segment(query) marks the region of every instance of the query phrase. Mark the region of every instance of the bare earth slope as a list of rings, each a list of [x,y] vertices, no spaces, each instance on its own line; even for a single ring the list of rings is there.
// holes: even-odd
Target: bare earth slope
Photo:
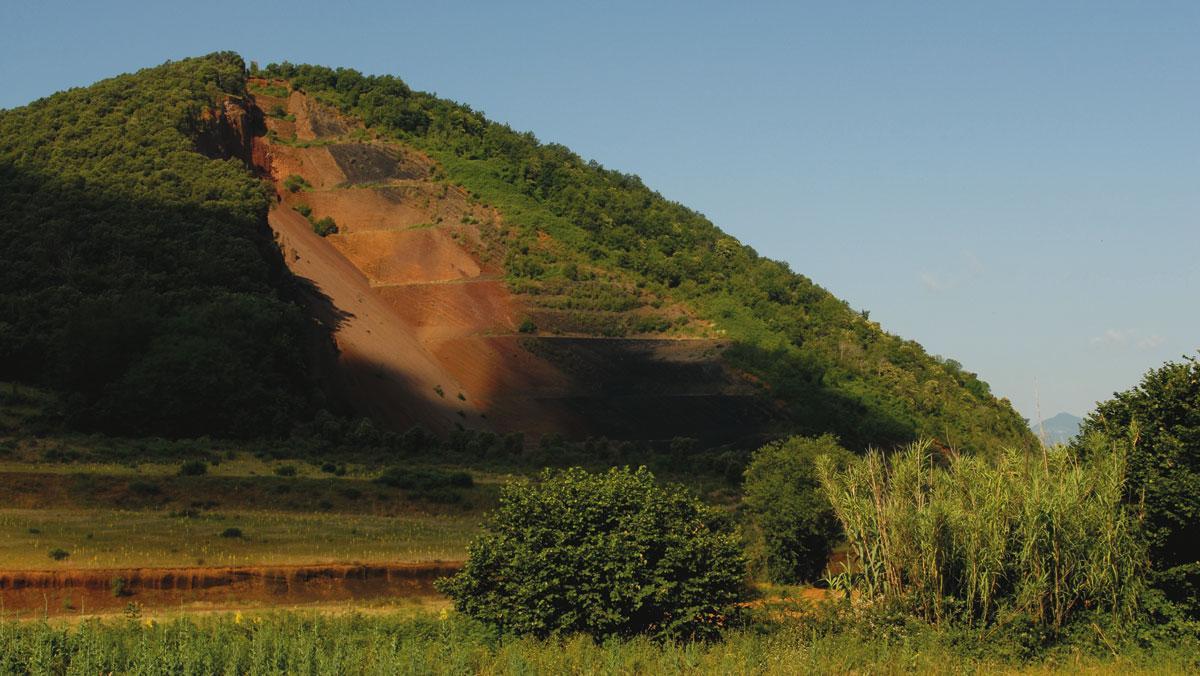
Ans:
[[[520,334],[518,324],[533,312],[526,301],[509,290],[501,263],[503,214],[473,202],[463,189],[434,180],[436,164],[416,150],[374,139],[361,126],[295,91],[285,99],[258,95],[258,108],[275,112],[267,117],[268,136],[255,137],[253,155],[259,170],[274,181],[279,199],[268,218],[293,273],[310,285],[307,302],[313,315],[332,330],[339,353],[327,376],[335,392],[358,411],[399,430],[420,423],[442,434],[458,426],[499,432],[556,433],[577,438],[591,435],[643,439],[686,436],[721,442],[760,432],[771,415],[755,385],[720,363],[720,341],[657,336],[611,339],[582,334],[552,336]],[[339,232],[323,238],[315,234],[309,220],[334,218]],[[286,180],[303,177],[303,188],[289,190]]]

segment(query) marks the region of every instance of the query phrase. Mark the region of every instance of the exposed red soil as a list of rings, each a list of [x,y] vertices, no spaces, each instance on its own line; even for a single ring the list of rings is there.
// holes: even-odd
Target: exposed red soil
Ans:
[[[454,427],[454,413],[436,393],[436,388],[453,392],[463,388],[423,347],[412,330],[372,288],[368,279],[331,245],[313,232],[307,220],[297,212],[277,207],[270,212],[269,221],[283,251],[286,262],[296,276],[311,283],[307,301],[312,313],[331,329],[339,351],[336,364],[329,370],[333,389],[361,413],[385,422],[398,430],[421,424],[441,433]]]
[[[295,276],[311,282],[310,309],[332,332],[340,353],[327,370],[337,393],[357,410],[400,430],[418,422],[442,433],[459,425],[497,431],[554,432],[573,437],[596,435],[631,438],[740,436],[733,424],[758,424],[762,418],[747,384],[720,363],[720,348],[712,341],[591,340],[589,345],[554,341],[555,348],[529,349],[548,339],[517,335],[516,326],[536,311],[504,284],[499,253],[483,245],[484,232],[501,226],[501,214],[473,202],[463,189],[431,180],[435,163],[414,149],[373,139],[360,125],[294,91],[287,99],[263,99],[268,105],[285,105],[295,124],[276,116],[265,118],[272,135],[256,137],[253,155],[261,171],[275,180],[280,201],[268,217]],[[309,206],[313,219],[333,217],[340,232],[321,239],[294,207]],[[292,192],[281,185],[293,173],[302,176],[313,188]]]
[[[462,222],[464,214],[481,222],[495,217],[478,205],[471,205],[458,189],[446,188],[434,184],[404,179],[382,186],[308,192],[288,197],[287,203],[304,202],[311,206],[317,216],[331,216],[340,223],[346,223],[346,233],[377,230],[403,230],[416,227],[441,226],[435,229],[474,234],[474,228],[453,227]]]
[[[276,144],[260,143],[266,150],[265,155],[270,175],[280,182],[292,175],[302,175],[315,189],[328,189],[345,184],[347,180],[326,147],[321,146],[309,147],[296,147]],[[272,127],[278,122],[274,119],[267,119],[268,127]]]
[[[372,599],[387,597],[425,597],[438,595],[433,585],[436,579],[456,573],[461,567],[461,562],[435,562],[431,563],[363,564],[333,564],[302,566],[267,566],[0,571],[0,600],[7,618],[15,613],[20,617],[56,616],[120,612],[132,602],[146,608],[245,607]],[[121,595],[114,594],[114,582],[122,579]]]
[[[330,240],[375,286],[427,284],[448,281],[460,281],[480,277],[482,269],[478,261],[455,242],[446,230],[432,228],[410,230],[368,230],[335,235]]]
[[[411,283],[377,284],[376,292],[383,298],[412,326],[422,330],[419,335],[435,346],[456,337],[470,337],[466,344],[459,340],[458,351],[484,347],[473,345],[480,337],[474,334],[489,330],[500,333],[514,333],[519,319],[519,307],[508,293],[503,280],[486,280],[475,278],[468,281],[451,279],[441,283]]]

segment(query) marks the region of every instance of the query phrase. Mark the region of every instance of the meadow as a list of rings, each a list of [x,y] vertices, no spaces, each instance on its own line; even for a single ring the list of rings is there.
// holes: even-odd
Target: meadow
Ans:
[[[1134,646],[1115,653],[1093,640],[1031,656],[1004,644],[989,646],[921,623],[846,617],[847,607],[836,603],[829,611],[801,604],[790,606],[785,621],[762,612],[745,626],[727,631],[717,640],[703,642],[658,642],[641,636],[599,642],[582,635],[541,639],[506,636],[448,610],[412,605],[376,613],[270,612],[191,616],[164,621],[134,617],[104,621],[0,623],[0,673],[72,674],[123,673],[233,674],[500,674],[583,673],[659,674],[723,673],[728,674],[905,674],[1080,673],[1165,674],[1190,673],[1200,669],[1200,645],[1194,641],[1160,642],[1149,648]]]
[[[215,512],[187,515],[169,511],[119,510],[56,510],[0,509],[0,570],[141,567],[233,566],[237,565],[448,561],[464,559],[466,544],[478,528],[478,514],[441,515],[416,513],[396,516],[358,514],[300,513],[276,511]],[[70,554],[59,562],[52,559],[48,553],[58,549]],[[221,536],[229,529],[238,528],[239,536]]]

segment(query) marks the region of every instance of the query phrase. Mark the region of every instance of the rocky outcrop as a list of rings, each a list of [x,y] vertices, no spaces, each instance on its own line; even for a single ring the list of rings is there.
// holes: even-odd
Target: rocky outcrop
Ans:
[[[265,158],[256,157],[254,138],[267,133],[263,112],[249,99],[227,97],[218,107],[202,111],[197,138],[197,150],[211,158],[221,159],[238,158],[258,173],[262,173]]]

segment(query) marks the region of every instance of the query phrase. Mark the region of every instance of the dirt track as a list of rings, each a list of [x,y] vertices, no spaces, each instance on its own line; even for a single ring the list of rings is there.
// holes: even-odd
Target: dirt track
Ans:
[[[394,597],[411,598],[437,596],[433,583],[438,578],[454,574],[462,567],[460,561],[413,564],[352,564],[296,566],[100,569],[52,571],[0,571],[0,602],[6,617],[63,616],[122,612],[131,602],[145,609],[161,608],[211,609],[303,604]],[[120,580],[120,594],[114,592],[115,580]]]

